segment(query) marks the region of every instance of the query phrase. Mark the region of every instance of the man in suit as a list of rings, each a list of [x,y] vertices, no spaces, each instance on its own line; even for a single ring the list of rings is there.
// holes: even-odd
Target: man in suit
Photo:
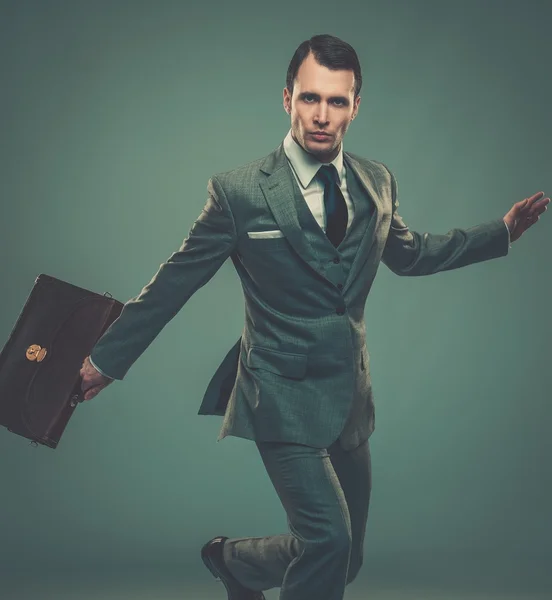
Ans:
[[[225,584],[229,600],[262,600],[262,590],[279,587],[282,600],[340,600],[361,567],[371,487],[369,438],[376,426],[364,318],[365,303],[381,261],[398,276],[428,275],[507,255],[511,244],[540,217],[549,201],[542,192],[514,205],[504,217],[467,229],[453,229],[445,236],[411,231],[398,213],[397,181],[385,164],[343,151],[342,139],[359,109],[362,78],[358,58],[352,46],[331,35],[317,35],[299,45],[288,68],[282,104],[291,118],[291,128],[281,145],[267,156],[233,170],[213,175],[208,184],[208,200],[178,252],[173,253],[139,295],[126,303],[121,314],[100,339],[82,367],[84,399],[90,399],[115,379],[123,379],[129,368],[196,290],[208,282],[228,257],[232,260],[242,283],[246,305],[245,322],[241,337],[224,359],[209,385],[198,414],[224,415],[218,441],[229,435],[254,440],[269,476],[288,516],[289,533],[258,538],[215,537],[202,547],[202,558],[212,573]]]

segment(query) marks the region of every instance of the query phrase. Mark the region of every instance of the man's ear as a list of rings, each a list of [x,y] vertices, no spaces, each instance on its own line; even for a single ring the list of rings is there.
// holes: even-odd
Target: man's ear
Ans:
[[[361,100],[361,96],[359,95],[354,101],[354,108],[352,118],[353,119],[357,116],[360,102]]]
[[[291,112],[291,94],[289,94],[289,90],[285,87],[284,86],[283,95],[283,103],[284,109],[289,115]]]

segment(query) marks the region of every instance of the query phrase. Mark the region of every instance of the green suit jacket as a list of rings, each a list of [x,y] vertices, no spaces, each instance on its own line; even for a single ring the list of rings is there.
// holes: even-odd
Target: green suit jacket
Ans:
[[[360,407],[357,441],[373,432],[373,407],[364,314],[367,297],[381,262],[399,276],[428,275],[507,255],[510,237],[502,218],[467,229],[456,228],[443,235],[411,231],[398,213],[397,181],[385,164],[344,151],[344,161],[358,178],[365,201],[371,203],[372,217],[364,228],[341,289],[337,287],[325,256],[316,253],[301,228],[296,208],[300,193],[281,144],[267,156],[233,170],[213,175],[208,183],[208,200],[179,250],[171,255],[140,294],[126,303],[121,314],[92,349],[91,358],[103,372],[116,379],[123,379],[129,368],[195,292],[211,279],[229,256],[242,283],[245,302],[245,322],[242,334],[214,374],[199,409],[199,414],[225,415],[219,439],[231,435],[266,441],[288,441],[326,448],[340,434],[355,403]],[[276,237],[252,237],[249,232],[276,231]]]

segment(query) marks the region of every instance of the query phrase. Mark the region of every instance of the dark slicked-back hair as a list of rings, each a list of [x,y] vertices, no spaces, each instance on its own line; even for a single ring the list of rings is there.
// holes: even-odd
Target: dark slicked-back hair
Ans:
[[[314,36],[300,44],[296,50],[289,64],[286,79],[286,86],[292,96],[293,91],[294,81],[296,77],[300,66],[307,56],[312,52],[317,63],[332,70],[339,70],[341,69],[352,70],[354,74],[354,95],[355,99],[359,95],[362,84],[362,80],[361,69],[358,57],[354,49],[349,44],[334,36],[327,34],[320,34]]]

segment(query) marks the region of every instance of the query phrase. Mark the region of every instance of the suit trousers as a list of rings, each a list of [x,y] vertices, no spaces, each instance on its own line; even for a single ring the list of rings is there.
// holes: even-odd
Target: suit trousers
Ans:
[[[280,600],[343,600],[346,585],[355,578],[363,562],[363,548],[371,490],[371,462],[369,439],[357,447],[350,451],[343,450],[337,441],[328,448],[321,449],[299,444],[278,442],[256,442],[264,465],[287,515],[289,533],[264,537],[229,538],[223,546],[223,556],[229,570],[241,584],[254,590],[265,590],[280,586]]]

